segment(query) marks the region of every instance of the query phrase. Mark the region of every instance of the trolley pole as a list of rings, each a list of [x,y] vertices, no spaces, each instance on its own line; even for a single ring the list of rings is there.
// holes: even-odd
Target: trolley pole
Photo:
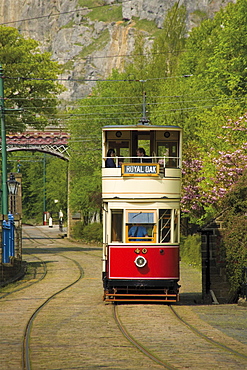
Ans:
[[[150,121],[149,120],[146,115],[146,92],[143,92],[143,98],[142,113],[142,117],[139,121],[140,124],[144,125],[148,125]],[[141,80],[141,82],[146,82],[142,80]]]
[[[0,109],[1,129],[2,151],[2,214],[7,216],[8,212],[8,200],[7,181],[7,159],[6,140],[5,119],[4,97],[4,79],[2,66],[0,63]]]

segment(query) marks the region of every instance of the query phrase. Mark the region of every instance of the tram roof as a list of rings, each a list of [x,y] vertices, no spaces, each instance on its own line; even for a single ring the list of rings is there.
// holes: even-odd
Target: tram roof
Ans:
[[[162,126],[158,125],[147,125],[139,124],[137,125],[110,125],[104,126],[103,125],[102,130],[106,131],[109,130],[109,131],[118,129],[125,130],[155,130],[153,129],[162,130],[179,130],[183,129],[179,126],[171,126],[166,125]]]

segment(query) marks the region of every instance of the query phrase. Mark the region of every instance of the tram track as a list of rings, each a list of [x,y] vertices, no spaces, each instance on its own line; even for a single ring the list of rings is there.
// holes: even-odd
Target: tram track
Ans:
[[[61,293],[78,282],[83,276],[83,270],[79,263],[73,259],[57,252],[56,255],[60,255],[64,258],[68,259],[75,263],[76,263],[77,267],[80,271],[80,276],[73,282],[67,286],[59,290],[50,296],[33,312],[28,321],[25,328],[25,333],[23,338],[22,353],[22,370],[32,370],[32,362],[31,364],[32,357],[30,354],[30,341],[32,337],[32,326],[36,318],[42,310],[44,308],[54,299]],[[159,365],[168,370],[177,370],[172,366],[171,366],[163,361],[159,360],[156,356],[153,355],[147,350],[141,346],[138,347],[138,343],[136,343],[136,347],[147,356],[153,361],[154,361]],[[35,243],[37,243],[37,251],[39,250],[38,246],[43,247],[44,243],[39,241],[41,240],[34,239]],[[87,251],[85,254],[99,258],[99,257],[94,255],[94,254]],[[30,241],[32,238],[29,234]]]
[[[0,299],[2,299],[12,294],[25,289],[39,282],[44,279],[47,273],[47,267],[43,260],[33,254],[28,254],[28,255],[33,257],[34,258],[38,261],[39,261],[42,267],[42,271],[39,273],[37,273],[37,268],[33,269],[35,270],[32,274],[28,279],[22,279],[22,278],[19,280],[14,282],[17,287],[12,289],[11,291],[9,290],[0,295]],[[7,285],[7,289],[11,289],[8,287]]]
[[[20,279],[14,281],[15,287],[10,290],[11,282],[7,286],[8,291],[7,291],[0,295],[0,299],[2,299],[16,292],[20,291],[29,287],[39,282],[44,279],[47,273],[47,267],[44,261],[40,258],[34,254],[25,251],[25,254],[29,256],[31,259],[31,257],[38,261],[41,265],[43,270],[39,273],[37,273],[37,267],[34,267],[32,272],[29,277],[24,279],[20,277]],[[25,234],[27,239],[31,240],[38,245],[44,245],[44,243],[41,243],[37,240],[32,237],[27,231],[23,229],[23,231]],[[30,262],[27,262],[27,265],[31,265],[35,263],[34,261]],[[46,240],[51,238],[46,236]],[[27,271],[26,273],[23,275],[27,275]]]
[[[194,333],[201,338],[210,343],[216,347],[228,352],[236,356],[244,359],[247,360],[247,355],[236,350],[224,344],[219,341],[215,340],[212,338],[206,335],[201,331],[193,325],[191,324],[179,315],[174,306],[170,305],[169,307],[171,311],[179,321],[179,322],[183,324],[187,327]]]
[[[62,288],[53,294],[49,297],[34,311],[29,320],[26,326],[25,331],[23,342],[22,351],[22,366],[23,370],[31,370],[31,363],[29,347],[31,334],[31,330],[33,322],[36,317],[43,308],[52,300],[60,294],[74,285],[82,278],[83,278],[84,273],[83,269],[79,263],[75,260],[66,256],[62,255],[62,257],[67,259],[73,262],[77,267],[79,271],[79,276],[73,282]]]
[[[168,370],[175,370],[178,368],[176,368],[167,362],[163,360],[162,360],[157,356],[155,355],[143,345],[140,343],[131,335],[123,324],[118,314],[118,305],[114,303],[113,308],[113,316],[116,323],[118,327],[121,332],[129,342],[133,345],[146,356],[153,361]]]
[[[228,365],[228,369],[244,369],[247,365],[247,357],[244,353],[233,346],[237,345],[242,346],[242,343],[238,343],[232,339],[219,332],[214,328],[208,324],[206,335],[197,325],[199,324],[192,325],[176,311],[178,309],[173,305],[138,305],[131,305],[115,304],[113,307],[113,316],[116,323],[123,336],[137,349],[154,362],[166,369],[183,369],[187,367],[194,369],[224,368],[223,361],[227,361]],[[150,322],[142,319],[142,316],[147,318],[147,312],[151,312]],[[219,340],[218,336],[229,342],[227,344]],[[163,322],[164,326],[157,325],[158,321]],[[200,361],[198,361],[198,351],[200,351]],[[232,340],[232,347],[228,344]],[[184,309],[180,305],[179,309]],[[152,320],[155,316],[157,320]],[[155,329],[152,327],[156,325]],[[185,338],[183,343],[183,337]]]
[[[79,276],[73,281],[71,283],[60,289],[56,292],[48,297],[32,314],[29,319],[26,325],[23,339],[22,350],[22,370],[31,370],[31,364],[30,349],[29,351],[30,345],[31,333],[32,325],[35,319],[39,313],[44,307],[48,305],[48,303],[60,294],[74,285],[83,277],[84,273],[83,269],[79,262],[74,259],[59,253],[56,253],[56,255],[59,255],[66,259],[71,261],[75,264],[79,271]],[[34,241],[40,246],[44,246],[44,243],[34,238],[29,234],[25,230],[25,233],[29,239]],[[48,236],[42,230],[42,232],[51,243],[54,243],[53,239]],[[45,273],[42,278],[46,277],[47,271],[47,267]],[[38,282],[43,279],[39,279],[34,283],[38,283]],[[40,261],[44,262],[43,260],[37,257]],[[45,263],[44,264],[46,267]]]
[[[60,294],[64,292],[70,288],[78,282],[84,275],[84,271],[80,263],[75,259],[67,256],[62,253],[53,252],[49,255],[59,256],[67,260],[72,262],[76,267],[79,273],[75,279],[47,297],[45,299],[31,314],[28,319],[26,317],[26,323],[22,340],[21,358],[22,370],[32,370],[31,362],[30,347],[30,342],[32,338],[32,327],[36,318],[43,309],[53,300]],[[0,296],[0,299],[8,298],[25,289],[31,288],[33,285],[41,283],[44,278],[47,277],[49,271],[47,267],[47,261],[34,254],[27,251],[28,248],[24,248],[25,252],[24,251],[23,255],[27,255],[33,259],[39,262],[43,272],[39,272],[37,277],[32,276],[29,281],[24,279],[24,282],[14,283],[13,289],[12,288]],[[54,244],[54,240],[46,233],[39,229],[39,233],[45,236],[39,239],[30,233],[25,229],[23,232],[25,240],[26,238],[29,244],[34,243],[35,244],[31,247],[36,249],[38,255],[41,248]],[[33,229],[35,234],[36,227],[34,225]],[[14,287],[16,284],[19,286],[15,289]],[[32,274],[36,276],[36,271]],[[20,287],[19,284],[22,284]]]

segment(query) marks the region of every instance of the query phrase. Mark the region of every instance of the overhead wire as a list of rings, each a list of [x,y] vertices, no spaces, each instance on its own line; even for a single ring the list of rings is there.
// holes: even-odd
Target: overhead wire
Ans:
[[[132,121],[134,120],[139,121],[141,117],[141,111],[139,116],[133,116],[133,114],[138,114],[138,112],[123,112],[121,118],[119,115],[119,112],[113,112],[116,116],[112,117],[108,117],[110,113],[102,114],[104,117],[104,122],[111,121],[127,120]],[[62,123],[72,119],[81,117],[84,121],[86,119],[95,120],[101,120],[102,122],[102,116],[98,114],[93,114],[93,113],[89,115],[72,114],[68,116],[61,117],[57,120],[61,126]],[[162,109],[162,112],[176,112],[191,111],[210,109],[214,107],[220,107],[220,105],[210,104],[212,105],[195,106],[191,107],[175,108]],[[41,122],[35,121],[37,122],[33,122],[29,121],[24,124],[27,125],[42,126],[47,122]],[[166,114],[158,114],[154,113],[153,115],[155,118],[162,117],[166,117]],[[15,128],[13,127],[19,128],[18,124],[14,124],[10,127]],[[124,116],[123,114],[127,114],[130,116]],[[56,121],[53,118],[52,122]],[[47,121],[49,125],[49,118]]]
[[[207,98],[200,99],[180,100],[172,101],[152,102],[148,102],[146,103],[147,107],[149,106],[153,106],[163,104],[173,104],[190,103],[212,101],[217,101],[222,100],[226,101],[233,100],[239,100],[242,98],[228,97],[209,97]],[[77,110],[83,108],[88,108],[103,107],[101,108],[109,107],[113,108],[114,107],[126,107],[130,106],[131,107],[136,106],[134,107],[142,106],[143,102],[139,102],[135,103],[129,103],[107,104],[103,104],[81,105],[66,105],[66,109],[71,108],[69,109]],[[37,109],[37,107],[27,106],[22,106],[23,111],[24,110],[33,110]],[[47,109],[54,109],[54,107],[45,106],[44,108]],[[19,114],[18,112],[13,116],[15,116]],[[64,113],[57,113],[60,114],[66,114]],[[177,97],[179,96],[175,96],[173,97]],[[22,110],[21,115],[23,112]]]
[[[95,100],[99,99],[102,100],[109,99],[113,100],[125,99],[123,100],[129,99],[133,100],[134,99],[138,99],[138,100],[142,99],[142,96],[133,96],[129,97],[125,96],[103,96],[89,95],[91,96],[79,97],[75,97],[69,100],[69,102],[72,101],[81,101],[89,99],[91,100],[95,99]],[[165,95],[150,95],[148,96],[148,100],[154,99],[175,98],[183,97],[194,96],[194,93],[185,93],[187,94]],[[22,100],[29,101],[42,100],[59,99],[55,97],[50,97],[52,98],[46,97],[15,97],[11,98],[5,97],[4,100],[6,101],[11,100]],[[211,92],[211,88],[203,91],[204,93],[209,92]],[[80,107],[83,105],[77,105],[74,107]],[[229,98],[232,99],[239,99],[237,98]],[[112,106],[112,104],[109,105]],[[67,108],[67,103],[66,106]]]
[[[152,78],[148,78],[143,80],[141,79],[99,79],[101,78],[93,79],[89,79],[85,78],[81,79],[74,79],[69,76],[68,78],[51,78],[25,77],[21,76],[15,77],[6,76],[3,78],[7,79],[18,80],[18,81],[22,80],[35,81],[60,81],[81,82],[131,82],[142,82],[153,81],[158,80],[156,81],[163,80],[171,79],[184,78],[191,77],[194,75],[189,75],[173,76],[160,77]]]
[[[111,121],[119,121],[119,119],[132,121],[134,120],[139,121],[141,114],[137,116],[133,116],[133,114],[139,114],[136,112],[127,112],[127,114],[132,114],[129,116],[123,116],[123,114],[120,118],[119,115],[117,116],[118,112],[116,112],[112,113],[117,115],[114,117],[109,117],[108,114],[101,114],[104,115],[104,122]],[[163,109],[162,112],[178,112],[205,109],[210,109],[210,108],[219,106],[220,105],[215,105],[211,104],[211,105],[192,107],[178,108]],[[69,120],[76,117],[80,117],[92,120],[101,120],[102,122],[102,117],[99,117],[99,114],[93,114],[93,113],[89,115],[72,114],[66,117],[61,118],[60,120],[64,121]],[[162,117],[166,117],[166,115],[164,114],[154,114],[155,118]],[[36,125],[40,123],[36,122],[27,122],[28,125],[34,124]],[[121,113],[126,115],[126,112]],[[92,116],[95,115],[95,117]]]
[[[58,121],[59,120],[69,119],[73,117],[91,117],[95,115],[100,116],[105,116],[105,120],[108,115],[112,115],[119,114],[117,115],[135,114],[137,111],[126,111],[122,112],[118,111],[110,112],[96,112],[78,113],[75,111],[85,108],[109,108],[134,107],[142,107],[142,103],[118,104],[94,104],[89,106],[85,105],[78,106],[66,106],[66,108],[70,108],[72,111],[67,111],[59,110],[47,119]],[[226,98],[218,97],[208,97],[210,98],[200,99],[181,100],[173,101],[166,101],[150,103],[147,103],[147,108],[152,106],[163,105],[167,105],[186,104],[191,103],[189,104],[204,102],[228,101],[233,100],[231,101],[241,100],[241,98],[225,97]],[[36,109],[36,107],[30,107],[26,106],[22,107],[21,117],[25,119],[25,113],[28,112],[33,115],[31,111]],[[198,107],[192,107],[176,108],[172,109],[175,111],[177,110],[198,109]],[[17,117],[21,114],[17,112],[16,113],[12,112],[7,114],[8,117]],[[54,107],[45,107],[45,109],[54,109]],[[43,121],[39,124],[46,123],[46,121]],[[167,111],[167,109],[164,110]]]

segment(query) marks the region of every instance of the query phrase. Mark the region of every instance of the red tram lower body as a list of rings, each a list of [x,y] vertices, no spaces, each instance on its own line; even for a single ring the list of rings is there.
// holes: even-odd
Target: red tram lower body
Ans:
[[[106,271],[103,276],[104,290],[104,301],[135,301],[176,302],[178,298],[179,284],[178,286],[179,276],[179,245],[146,245],[148,244],[122,245],[108,245],[108,257],[106,263]]]

